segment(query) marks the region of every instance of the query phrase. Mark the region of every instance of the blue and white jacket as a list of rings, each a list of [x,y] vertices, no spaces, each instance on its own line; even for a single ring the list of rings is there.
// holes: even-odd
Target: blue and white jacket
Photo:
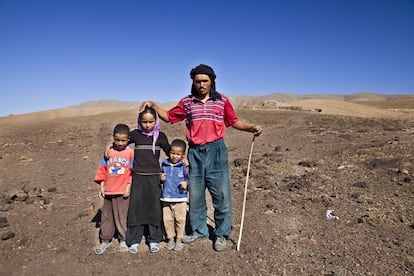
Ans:
[[[188,186],[188,167],[184,166],[181,160],[175,164],[170,163],[168,158],[162,161],[161,168],[162,172],[166,174],[166,179],[163,184],[163,188],[161,197],[161,201],[170,202],[188,202],[188,194],[186,190],[180,188],[180,182],[187,181],[187,188]]]

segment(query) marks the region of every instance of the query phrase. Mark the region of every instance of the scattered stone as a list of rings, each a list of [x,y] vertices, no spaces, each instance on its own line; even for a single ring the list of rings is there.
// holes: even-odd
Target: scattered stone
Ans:
[[[32,188],[28,193],[28,198],[32,198],[37,197],[40,195],[41,191],[39,188]]]
[[[412,177],[410,176],[406,176],[403,181],[406,183],[411,183],[412,179]]]
[[[4,195],[4,199],[9,203],[15,200],[16,196],[20,191],[21,190],[16,189],[12,189],[12,190],[8,192]]]
[[[0,222],[0,228],[4,228],[10,226],[7,222],[7,221],[3,222]]]
[[[247,176],[247,168],[244,168],[243,171],[244,176]],[[250,176],[252,176],[252,171],[250,168],[249,175]]]
[[[277,162],[280,163],[278,162],[282,162],[283,159],[280,157],[272,157],[274,158],[270,158],[266,159],[265,164],[267,165],[271,165]]]
[[[22,191],[26,193],[28,193],[35,188],[25,185],[24,187],[23,185]]]
[[[25,201],[27,199],[28,195],[28,194],[23,191],[19,191],[15,196],[14,200],[17,201]]]
[[[12,238],[15,237],[15,233],[14,232],[10,232],[10,231],[5,233],[1,236],[1,240],[7,240]]]
[[[40,203],[46,205],[50,204],[50,199],[46,197],[42,196],[40,198]]]
[[[367,223],[370,225],[374,227],[380,227],[384,225],[385,224],[383,220],[379,218],[371,218],[367,220]]]
[[[318,161],[316,160],[305,160],[301,161],[297,164],[304,167],[310,167],[308,168],[315,167],[318,165]]]
[[[409,173],[409,171],[407,169],[403,168],[404,169],[400,169],[399,172],[403,174],[408,175]]]
[[[240,159],[235,159],[233,162],[234,166],[237,167],[241,166],[246,164],[248,162],[244,159],[242,159],[238,158]]]
[[[351,198],[356,200],[360,199],[362,195],[360,194],[362,193],[353,193],[352,195],[351,193]]]
[[[276,146],[274,149],[274,151],[279,152],[277,151],[281,151],[282,147],[280,146]]]
[[[360,181],[362,182],[357,182],[353,184],[353,186],[361,188],[367,188],[368,186],[366,182]]]
[[[56,192],[57,190],[57,188],[55,187],[51,187],[47,189],[47,192]]]
[[[41,195],[42,190],[40,188],[24,186],[21,190],[13,189],[5,194],[0,200],[0,211],[8,211],[13,207],[9,205],[15,201],[19,201],[24,202],[27,204],[39,203],[45,205],[50,204],[50,198]],[[51,187],[53,192],[53,188],[57,189],[54,187]]]
[[[410,255],[408,255],[407,258],[407,262],[412,266],[414,266],[414,256]]]
[[[1,211],[5,212],[10,210],[11,208],[10,204],[6,203],[1,205],[0,206],[0,211]]]
[[[26,156],[21,156],[19,159],[20,162],[28,162],[33,161],[33,159],[29,158]]]

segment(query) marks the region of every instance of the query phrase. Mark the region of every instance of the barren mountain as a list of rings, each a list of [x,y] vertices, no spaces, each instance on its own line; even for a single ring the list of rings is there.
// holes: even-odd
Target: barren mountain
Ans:
[[[95,255],[93,249],[98,244],[99,218],[102,202],[98,197],[98,187],[92,180],[105,147],[111,140],[111,132],[116,123],[123,122],[135,129],[137,112],[136,107],[109,113],[110,108],[90,107],[94,115],[86,115],[88,111],[77,113],[72,109],[11,116],[0,118],[0,275],[164,275],[414,275],[414,116],[411,98],[392,99],[395,111],[372,106],[374,102],[331,99],[296,99],[273,105],[277,100],[267,98],[253,101],[238,110],[240,118],[263,126],[265,132],[252,143],[252,135],[229,128],[225,140],[229,150],[233,211],[233,232],[226,251],[216,253],[212,247],[212,238],[185,246],[183,251],[175,253],[164,249],[152,255],[143,241],[138,254],[120,253],[116,251],[117,242],[102,256]],[[235,250],[241,227],[241,214],[245,187],[248,155],[251,145],[253,149],[250,176],[248,180],[246,210],[240,250]],[[184,138],[184,124],[162,124],[162,129],[170,139]],[[208,219],[210,226],[215,226],[209,204]]]

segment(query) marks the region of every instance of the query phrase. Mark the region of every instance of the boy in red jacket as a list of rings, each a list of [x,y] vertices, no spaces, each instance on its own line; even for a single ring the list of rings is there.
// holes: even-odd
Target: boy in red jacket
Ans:
[[[119,242],[118,252],[128,252],[126,241],[127,217],[132,178],[131,171],[134,155],[134,151],[127,146],[129,141],[129,134],[130,130],[128,126],[124,124],[119,124],[115,126],[113,133],[113,146],[110,150],[110,158],[103,157],[100,166],[98,167],[94,181],[100,185],[99,197],[104,200],[101,216],[100,232],[99,236],[100,240],[100,245],[95,250],[95,254],[99,255],[104,253],[111,244],[111,241],[117,231]]]

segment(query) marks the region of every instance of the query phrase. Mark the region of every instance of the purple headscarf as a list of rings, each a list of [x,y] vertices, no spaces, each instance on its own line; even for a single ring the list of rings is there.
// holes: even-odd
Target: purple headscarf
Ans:
[[[160,124],[158,116],[154,109],[150,108],[151,109],[154,111],[155,115],[155,124],[153,130],[148,132],[143,129],[141,125],[141,118],[140,114],[148,113],[152,114],[152,112],[148,112],[146,107],[146,109],[139,114],[138,117],[137,127],[141,134],[148,136],[153,136],[153,140],[152,149],[154,155],[155,153],[155,145],[158,139],[160,130]]]

